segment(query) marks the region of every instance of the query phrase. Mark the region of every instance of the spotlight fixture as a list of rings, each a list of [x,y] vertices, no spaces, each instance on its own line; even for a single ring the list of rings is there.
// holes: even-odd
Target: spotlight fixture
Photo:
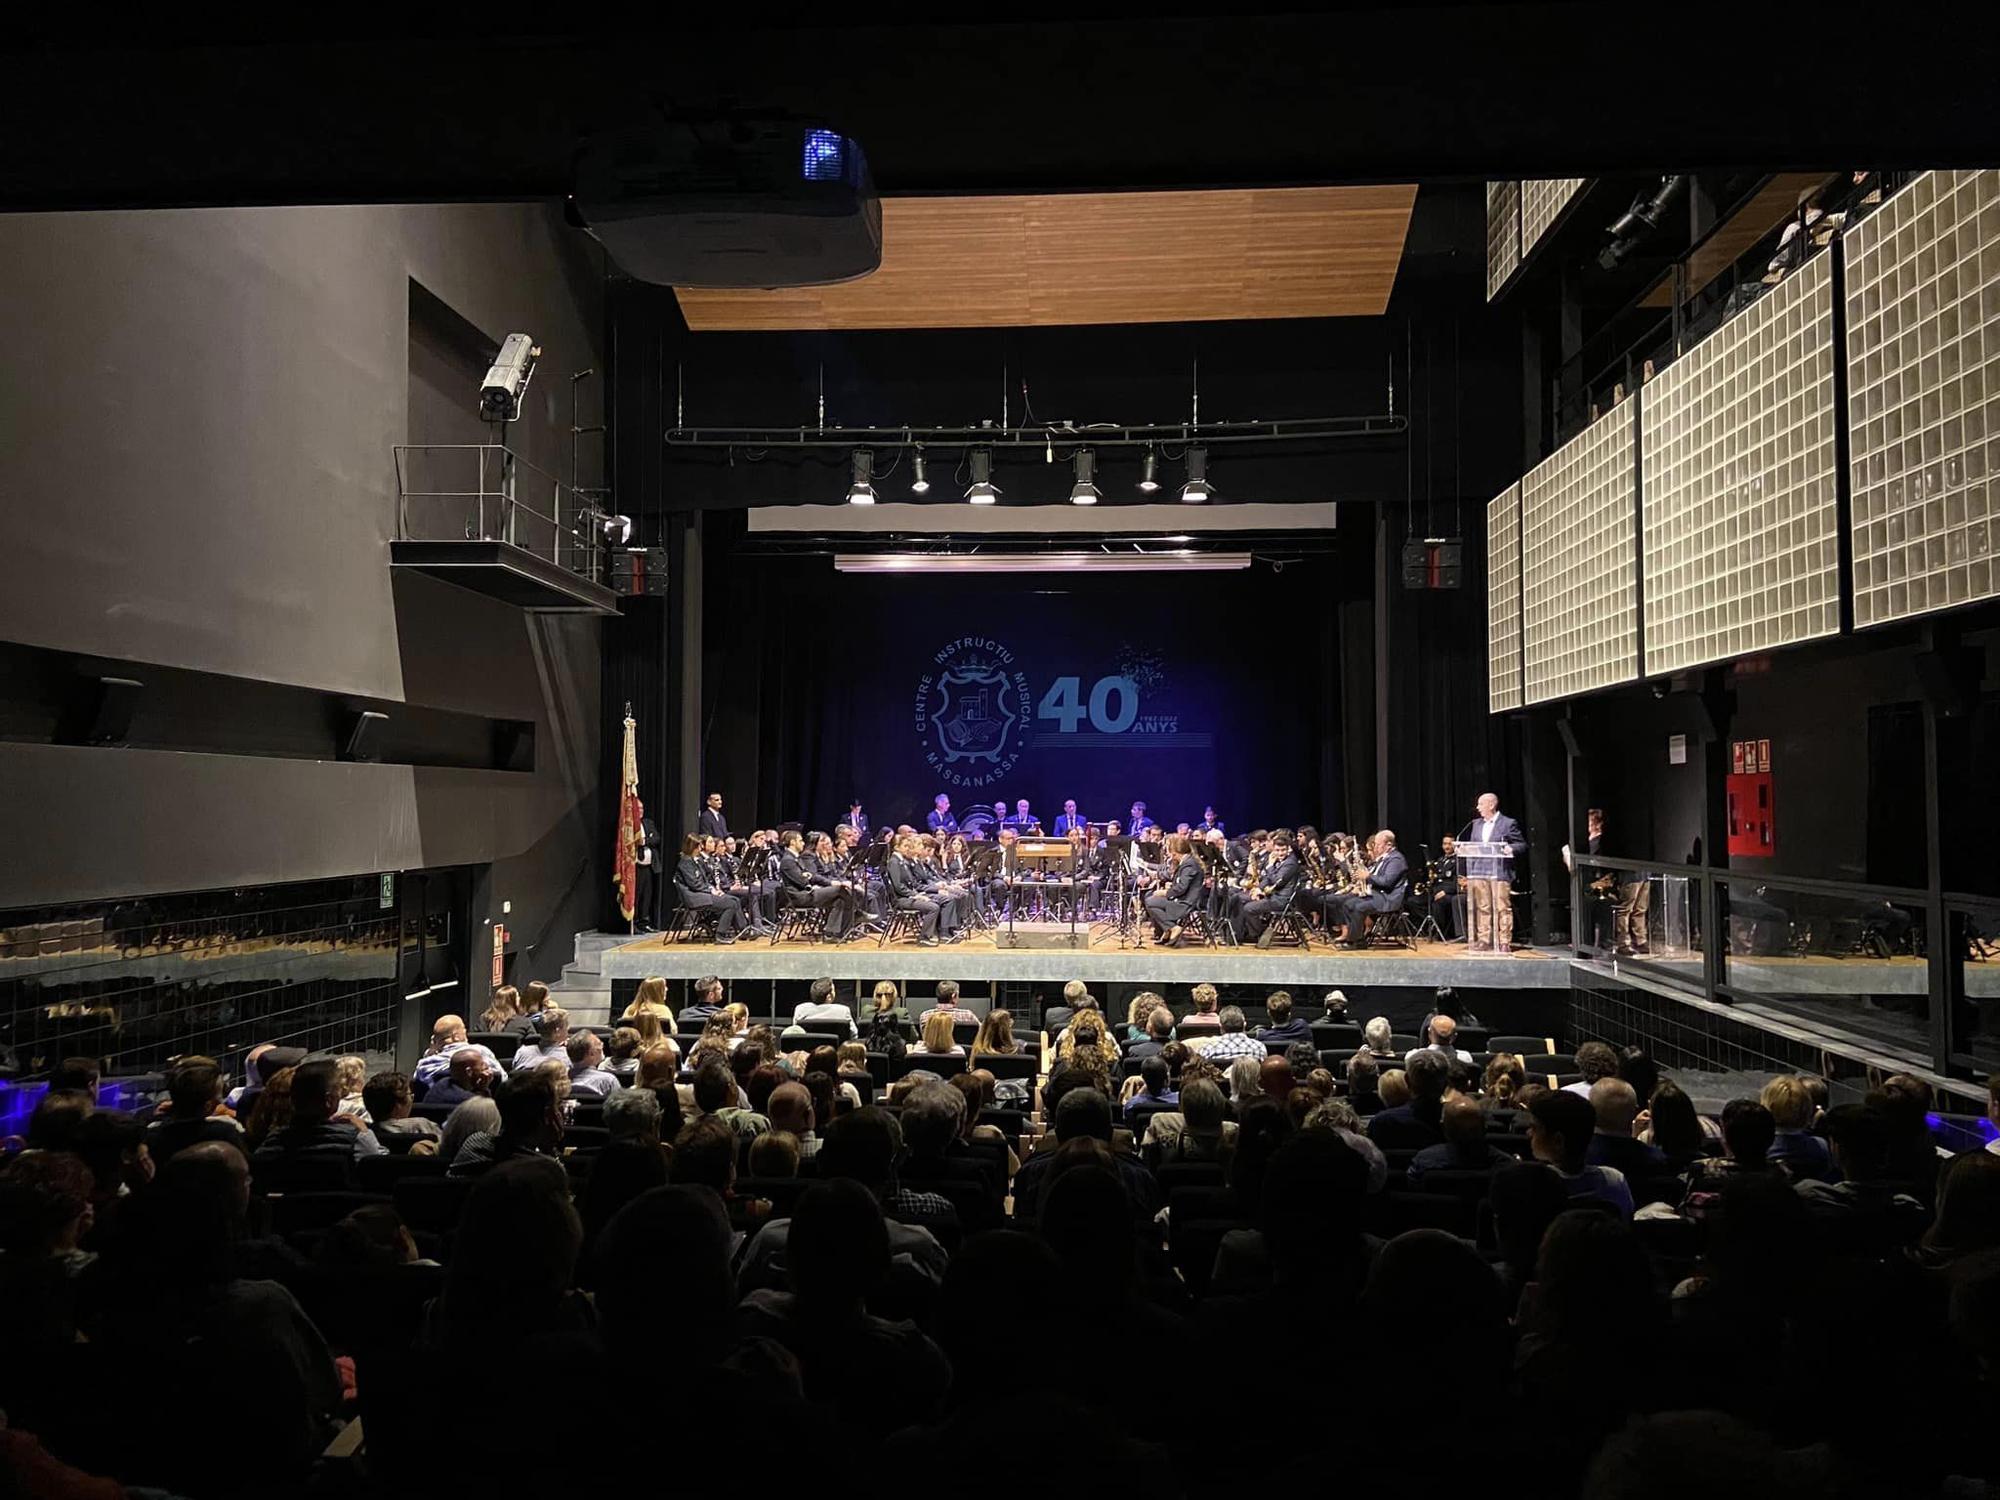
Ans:
[[[877,501],[872,481],[872,451],[858,448],[852,455],[852,476],[847,498],[850,505],[872,505]]]
[[[992,464],[992,454],[990,449],[973,449],[969,455],[972,482],[966,491],[965,498],[971,503],[977,505],[992,505],[998,502],[1001,491],[991,480]]]
[[[1074,458],[1075,480],[1069,499],[1074,505],[1095,505],[1101,497],[1101,493],[1093,481],[1094,469],[1094,451],[1087,449],[1080,449]]]
[[[926,494],[930,487],[927,476],[925,456],[922,447],[918,446],[914,450],[912,456],[913,475],[910,486],[911,492],[919,495]]]
[[[1214,497],[1214,490],[1206,476],[1206,448],[1197,446],[1189,448],[1187,458],[1187,479],[1180,491],[1180,502],[1192,504],[1203,503]]]
[[[1148,444],[1144,454],[1142,475],[1137,487],[1141,492],[1150,493],[1157,491],[1160,487],[1157,477],[1158,457],[1155,448]]]

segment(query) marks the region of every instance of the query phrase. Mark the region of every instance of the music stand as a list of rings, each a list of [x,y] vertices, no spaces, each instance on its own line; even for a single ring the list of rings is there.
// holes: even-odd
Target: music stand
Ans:
[[[1088,940],[1095,941],[1102,931],[1117,937],[1119,948],[1146,946],[1143,925],[1132,914],[1130,857],[1135,841],[1127,834],[1105,837],[1099,844],[1100,851],[1115,861],[1116,898],[1114,918],[1094,924]]]

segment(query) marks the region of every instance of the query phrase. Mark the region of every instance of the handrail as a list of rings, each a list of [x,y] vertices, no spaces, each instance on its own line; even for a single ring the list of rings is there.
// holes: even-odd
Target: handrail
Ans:
[[[398,540],[478,539],[503,541],[595,580],[601,572],[602,554],[595,528],[583,519],[596,517],[601,490],[588,496],[503,444],[439,443],[393,445],[398,491]],[[417,488],[411,472],[418,457],[436,455],[446,462],[465,454],[476,455],[475,488]],[[411,524],[411,501],[440,503],[451,517],[451,537],[441,537],[436,530]],[[546,547],[521,543],[518,524],[525,515],[529,530],[546,526],[550,537]],[[538,493],[544,485],[551,498],[547,511],[517,493],[525,478]],[[489,526],[487,500],[493,499],[495,524]],[[454,474],[463,472],[462,459]]]
[[[1748,883],[1809,894],[1856,895],[1895,901],[1927,902],[1930,894],[1925,889],[1860,882],[1846,882],[1813,877],[1779,875],[1714,866],[1634,860],[1577,853],[1574,857],[1579,866],[1641,873],[1685,876],[1738,884]],[[1968,895],[1962,899],[1970,903],[2000,904],[1995,899]]]

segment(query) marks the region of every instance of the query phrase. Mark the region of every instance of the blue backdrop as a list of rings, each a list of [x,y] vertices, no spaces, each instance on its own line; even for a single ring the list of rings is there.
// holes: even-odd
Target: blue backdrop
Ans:
[[[1094,577],[834,575],[825,560],[748,562],[719,599],[711,590],[704,776],[735,808],[732,827],[791,819],[826,827],[858,795],[874,821],[921,823],[937,792],[949,793],[956,811],[1026,797],[1047,826],[1070,797],[1089,818],[1123,817],[1136,797],[1159,822],[1197,821],[1209,802],[1233,830],[1270,822],[1329,821],[1340,783],[1334,601],[1327,573],[1307,565],[1239,574],[1111,574]]]

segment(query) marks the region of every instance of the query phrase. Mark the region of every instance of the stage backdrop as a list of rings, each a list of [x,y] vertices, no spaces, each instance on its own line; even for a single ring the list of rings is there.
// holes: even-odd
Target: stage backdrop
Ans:
[[[1047,827],[1070,797],[1087,818],[1124,818],[1136,797],[1158,822],[1197,821],[1210,802],[1233,831],[1273,821],[1335,823],[1341,782],[1336,604],[1331,568],[1295,562],[1282,574],[1108,574],[1100,576],[837,575],[827,559],[742,559],[721,564],[708,593],[704,783],[726,795],[732,828],[790,820],[828,828],[858,796],[872,821],[922,823],[936,793],[948,793],[958,814],[1027,797]]]

